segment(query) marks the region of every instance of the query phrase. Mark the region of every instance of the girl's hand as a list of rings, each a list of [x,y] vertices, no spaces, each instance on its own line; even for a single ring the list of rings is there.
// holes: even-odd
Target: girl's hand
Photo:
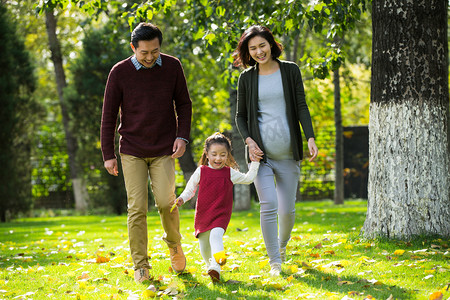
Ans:
[[[313,138],[309,138],[308,141],[308,146],[310,153],[311,156],[309,160],[311,162],[317,157],[318,153],[318,149],[315,143],[315,139]]]
[[[171,205],[170,213],[172,213],[175,208],[176,207],[178,206],[179,207],[184,204],[184,200],[180,197],[179,196],[176,200],[171,203],[172,207]]]
[[[249,148],[249,156],[251,161],[260,161],[262,158],[264,154],[255,141],[250,137],[249,137],[245,140]]]

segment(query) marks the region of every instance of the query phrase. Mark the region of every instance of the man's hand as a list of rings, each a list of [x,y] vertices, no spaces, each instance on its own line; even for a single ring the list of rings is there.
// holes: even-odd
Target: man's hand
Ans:
[[[113,158],[115,159],[111,159],[104,162],[104,166],[108,173],[114,176],[118,176],[118,166],[117,159]]]
[[[180,139],[176,139],[173,145],[173,151],[172,158],[177,158],[182,157],[186,149],[186,144],[187,144],[184,140]]]

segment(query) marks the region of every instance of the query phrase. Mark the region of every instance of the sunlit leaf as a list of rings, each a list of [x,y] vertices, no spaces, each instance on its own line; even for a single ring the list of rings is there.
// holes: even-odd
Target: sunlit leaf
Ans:
[[[259,265],[260,269],[262,269],[268,264],[269,260],[268,259],[266,260],[259,261]]]
[[[394,255],[399,255],[399,256],[404,254],[405,250],[402,250],[398,249],[400,250],[395,250],[393,254]]]
[[[429,300],[442,300],[443,298],[443,293],[439,291],[437,292],[435,292],[430,295]]]
[[[226,263],[227,259],[225,252],[226,251],[222,251],[218,252],[213,255],[215,259],[218,264],[222,265]]]

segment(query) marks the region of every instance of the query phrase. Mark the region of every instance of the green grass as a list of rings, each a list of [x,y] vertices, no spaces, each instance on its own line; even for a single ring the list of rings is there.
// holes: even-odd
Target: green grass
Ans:
[[[177,276],[169,271],[168,249],[161,240],[162,232],[159,217],[156,212],[150,212],[148,219],[152,282],[141,284],[134,283],[127,239],[126,216],[81,216],[19,219],[13,222],[0,225],[0,299],[142,299],[147,286],[153,285],[160,290],[155,298],[172,299],[176,293],[177,299],[341,299],[387,299],[392,295],[391,299],[429,299],[434,292],[443,292],[443,299],[450,298],[449,283],[449,240],[425,238],[407,242],[382,240],[364,240],[359,234],[365,218],[366,201],[347,201],[344,205],[336,206],[329,202],[305,202],[297,204],[297,220],[288,249],[288,262],[283,265],[282,277],[274,279],[268,276],[269,268],[259,225],[259,215],[257,205],[250,211],[234,213],[224,240],[228,261],[222,272],[223,283],[213,285],[205,272],[197,241],[193,235],[193,210],[181,209],[181,228],[183,236],[183,246],[188,262],[187,273]],[[109,262],[97,263],[96,256],[110,258]]]

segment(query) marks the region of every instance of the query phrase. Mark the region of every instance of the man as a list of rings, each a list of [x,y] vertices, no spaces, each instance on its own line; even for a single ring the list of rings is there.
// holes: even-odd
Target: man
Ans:
[[[148,245],[147,225],[148,193],[148,180],[150,176],[151,186],[159,212],[164,232],[163,239],[169,247],[172,270],[178,273],[183,272],[186,266],[186,260],[180,244],[181,236],[179,230],[179,212],[170,213],[170,204],[175,198],[175,159],[183,156],[190,133],[192,106],[183,70],[180,62],[177,58],[161,53],[162,34],[158,27],[150,23],[140,23],[132,32],[130,45],[135,55],[117,63],[111,70],[105,88],[101,128],[101,146],[105,168],[112,175],[117,176],[118,172],[117,160],[114,151],[114,140],[117,117],[120,108],[120,124],[118,130],[120,136],[120,154],[128,201],[128,230],[130,250],[135,270],[135,281],[139,283],[149,279],[149,270],[151,266],[148,261],[147,249]]]

